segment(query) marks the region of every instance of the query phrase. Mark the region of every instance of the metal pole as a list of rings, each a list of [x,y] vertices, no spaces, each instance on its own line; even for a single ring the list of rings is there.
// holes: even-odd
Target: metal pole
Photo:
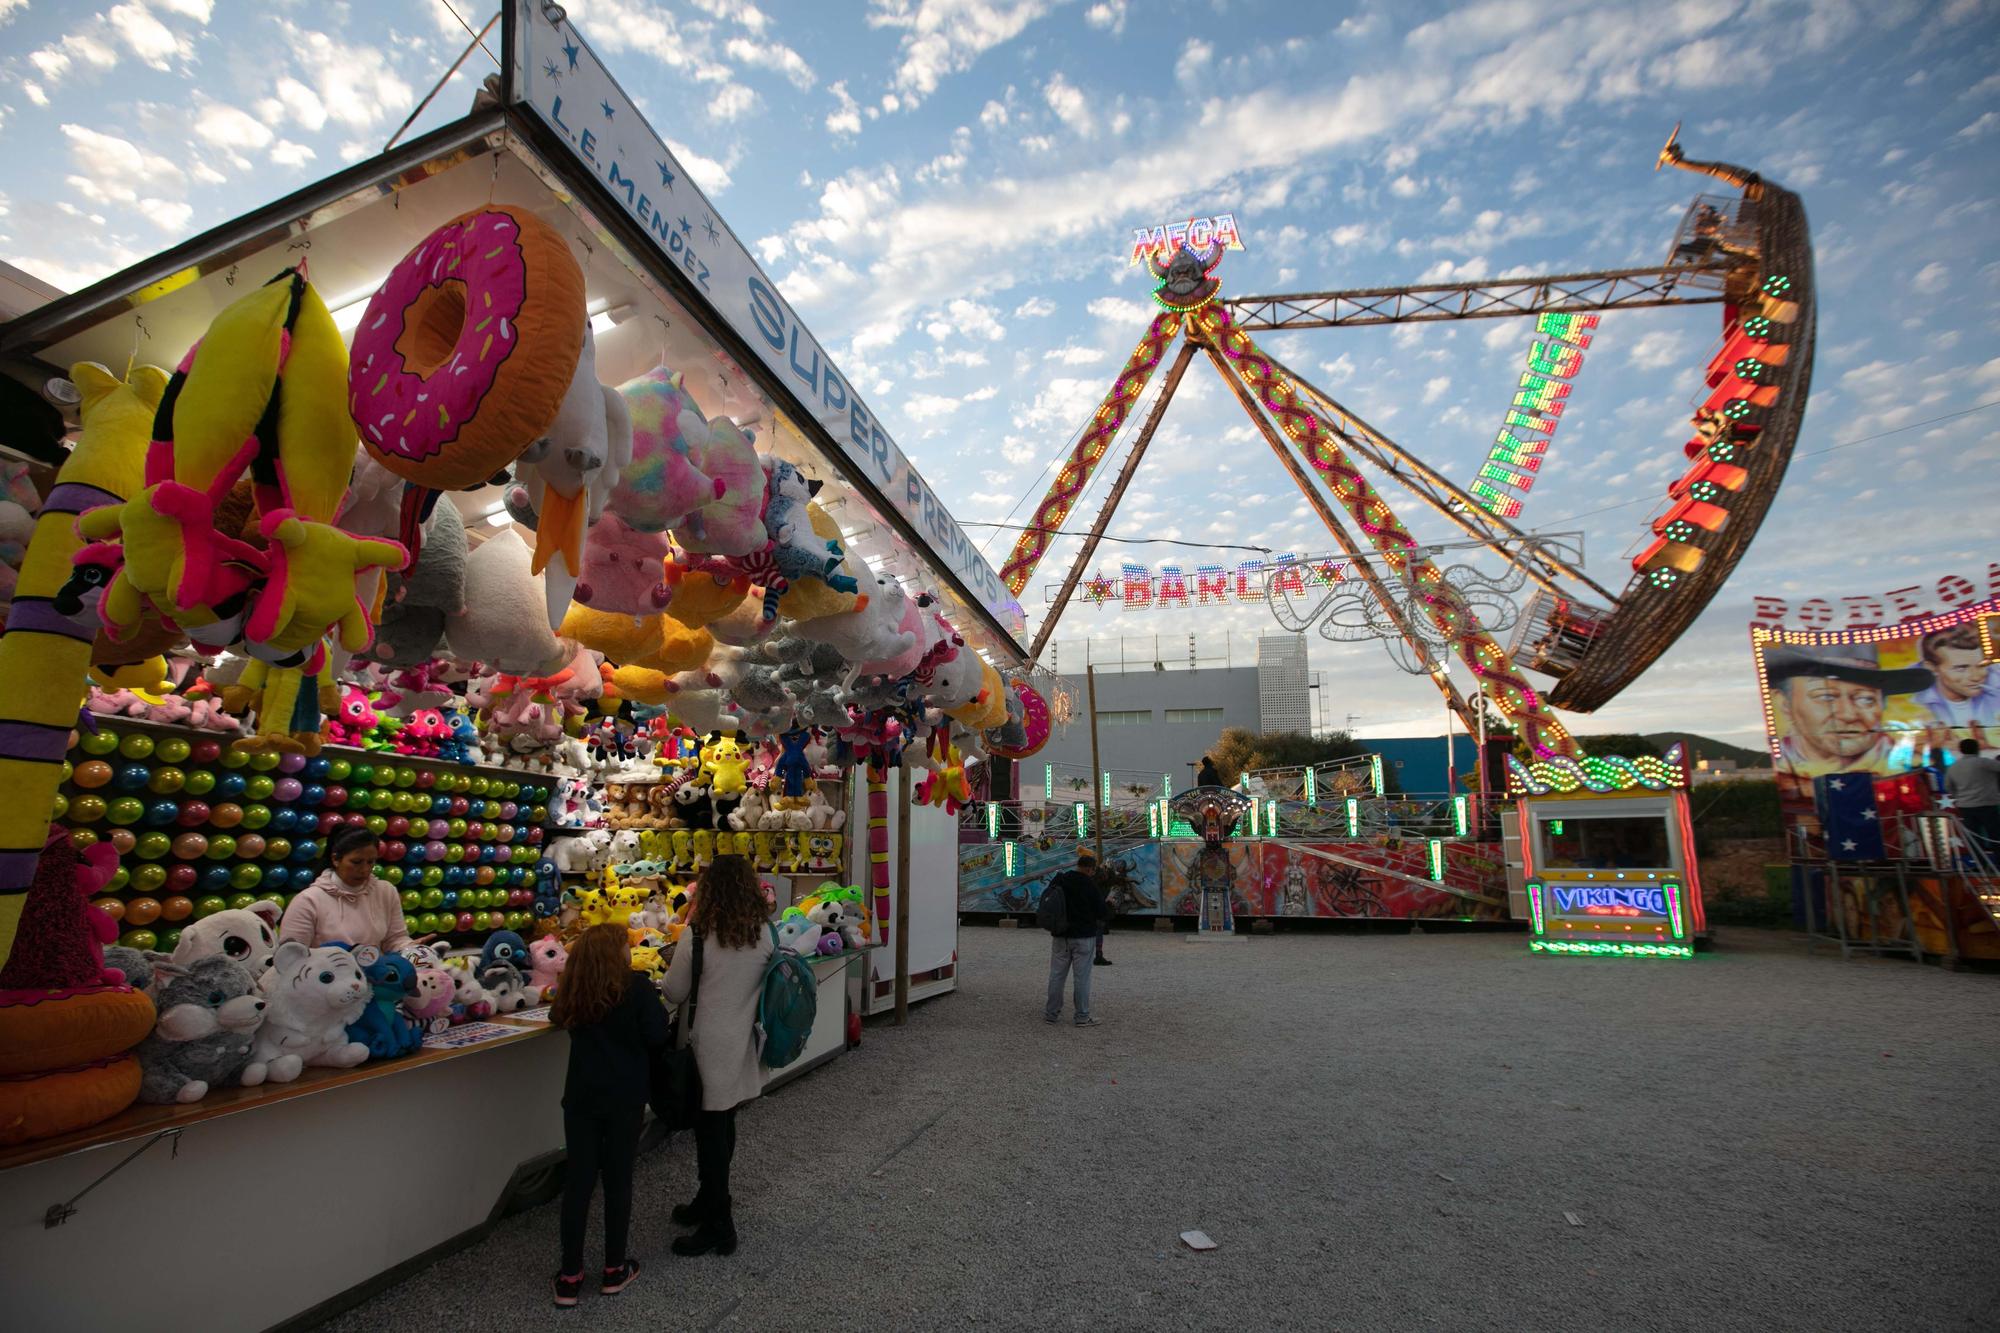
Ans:
[[[384,146],[383,153],[391,149],[422,113],[448,81],[455,75],[474,49],[484,49],[483,43],[487,34],[502,17],[501,11],[496,11],[433,87],[417,105]],[[488,49],[489,59],[493,59],[496,67],[504,69]]]
[[[1037,660],[1098,546],[1104,531],[1123,496],[1193,355],[1193,344],[1183,341],[1163,383],[1161,393],[1124,463],[1028,652],[1029,662]],[[1120,636],[1121,659],[1124,639]]]
[[[909,767],[898,763],[897,869],[895,911],[896,917],[894,936],[895,964],[894,1002],[896,1025],[907,1022],[909,999],[909,945],[911,840],[910,829],[911,805],[911,780]]]
[[[1225,357],[1213,345],[1203,344],[1220,377],[1230,389],[1338,545],[1350,558],[1357,575],[1364,581],[1392,623],[1420,659],[1428,656],[1428,647],[1402,613],[1399,605],[1370,563],[1367,554],[1363,552],[1269,422],[1246,387],[1231,370]],[[1447,678],[1438,682],[1447,696],[1449,705],[1464,711],[1466,707]]]
[[[1102,794],[1103,778],[1099,750],[1094,666],[1086,672],[1093,778],[1093,802],[1095,809],[1093,828],[1095,852],[1101,867],[1103,861],[1103,815]]]

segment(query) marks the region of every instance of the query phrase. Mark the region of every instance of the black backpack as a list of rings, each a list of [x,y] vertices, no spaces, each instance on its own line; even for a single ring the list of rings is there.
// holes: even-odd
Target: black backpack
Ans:
[[[1053,935],[1062,935],[1069,929],[1069,918],[1064,881],[1065,871],[1052,878],[1041,894],[1036,910],[1036,919],[1039,927]]]

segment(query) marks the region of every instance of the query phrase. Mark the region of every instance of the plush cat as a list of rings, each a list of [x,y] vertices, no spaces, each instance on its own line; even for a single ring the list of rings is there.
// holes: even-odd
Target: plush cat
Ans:
[[[297,941],[286,941],[276,949],[272,970],[263,987],[268,1000],[263,1026],[258,1031],[243,1078],[246,1083],[294,1081],[305,1066],[354,1067],[369,1058],[369,1046],[348,1037],[347,1029],[369,1005],[373,990],[355,955],[343,947],[308,948]]]

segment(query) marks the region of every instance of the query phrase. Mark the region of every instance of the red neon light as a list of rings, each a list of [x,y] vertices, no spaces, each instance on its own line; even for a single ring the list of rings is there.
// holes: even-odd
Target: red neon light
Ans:
[[[1596,916],[1624,916],[1637,917],[1645,914],[1638,909],[1631,907],[1607,905],[1588,906],[1584,910],[1586,914]]]

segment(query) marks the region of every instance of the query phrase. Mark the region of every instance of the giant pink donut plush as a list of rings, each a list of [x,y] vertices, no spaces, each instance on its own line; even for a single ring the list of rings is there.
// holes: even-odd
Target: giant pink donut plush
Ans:
[[[433,489],[465,489],[482,485],[550,429],[575,372],[586,322],[584,277],[562,236],[530,211],[490,204],[442,225],[399,262],[371,300],[355,334],[349,368],[349,407],[367,451],[400,478]]]

